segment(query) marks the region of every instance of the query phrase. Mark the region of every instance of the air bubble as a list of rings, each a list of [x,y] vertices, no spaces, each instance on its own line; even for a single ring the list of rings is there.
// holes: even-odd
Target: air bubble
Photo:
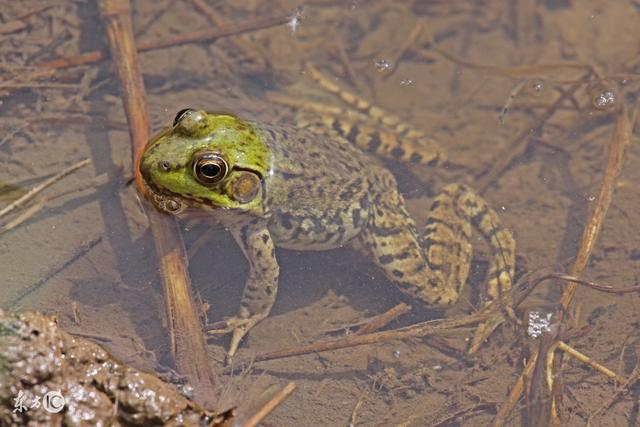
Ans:
[[[590,96],[593,107],[599,110],[609,110],[615,108],[618,103],[618,98],[615,90],[609,82],[605,81],[600,81],[588,88],[588,92]]]
[[[389,71],[392,67],[392,65],[385,59],[379,59],[374,62],[374,64],[378,71],[383,72]]]
[[[552,332],[552,326],[551,321],[553,313],[549,312],[545,313],[535,311],[531,311],[528,316],[528,320],[527,333],[531,338],[537,338],[544,333]]]

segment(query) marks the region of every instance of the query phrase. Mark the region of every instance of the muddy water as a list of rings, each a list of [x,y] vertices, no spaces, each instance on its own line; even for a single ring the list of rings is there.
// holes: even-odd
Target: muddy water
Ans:
[[[577,251],[586,217],[595,200],[615,122],[616,108],[625,102],[631,110],[637,92],[639,8],[634,2],[568,2],[320,1],[282,1],[209,2],[228,23],[284,12],[293,18],[287,24],[210,43],[188,44],[140,54],[153,126],[157,130],[184,107],[225,110],[263,121],[291,121],[295,111],[268,99],[272,93],[340,105],[300,70],[308,60],[344,86],[429,133],[447,152],[451,163],[447,168],[412,168],[390,162],[417,222],[424,223],[432,197],[448,182],[476,184],[517,238],[518,272],[567,271]],[[17,227],[0,235],[1,307],[19,310],[40,310],[57,315],[63,327],[108,339],[107,348],[122,360],[147,370],[166,371],[170,365],[162,299],[151,236],[131,184],[130,148],[118,83],[108,61],[47,74],[33,65],[50,59],[105,48],[98,12],[93,3],[28,1],[5,4],[0,16],[5,23],[24,17],[0,38],[1,101],[0,174],[2,205],[9,203],[42,180],[87,157],[92,163],[56,184],[34,201],[43,206]],[[259,394],[269,386],[295,381],[299,389],[266,420],[272,425],[488,425],[537,344],[516,326],[503,325],[474,358],[460,358],[469,330],[443,337],[453,351],[438,350],[420,338],[258,363],[245,376],[229,375],[222,365],[227,339],[211,339],[208,344],[212,367],[220,376],[222,407]],[[489,251],[479,239],[470,280],[458,305],[436,314],[405,298],[367,260],[345,250],[312,253],[278,251],[282,269],[278,299],[271,316],[253,330],[238,353],[242,364],[254,355],[301,343],[316,342],[404,301],[412,305],[412,313],[389,325],[396,327],[435,317],[470,313],[477,308]],[[625,377],[637,365],[638,294],[619,296],[580,288],[572,305],[579,323],[570,344]],[[640,224],[638,136],[632,136],[612,204],[584,278],[619,287],[636,285],[640,259],[635,233]],[[248,267],[230,236],[218,231],[190,259],[191,275],[207,319],[212,323],[236,312]],[[593,413],[593,425],[635,425],[638,421],[637,394],[625,395],[604,411],[600,407],[615,395],[614,383],[572,359],[561,369],[565,387],[563,425],[583,425]],[[214,26],[191,2],[134,1],[133,24],[139,40],[150,40]],[[561,284],[546,283],[524,302],[518,313],[547,310],[558,298]],[[184,237],[188,248],[209,228],[204,223],[184,223]],[[586,64],[608,79],[607,85],[585,80]],[[563,63],[577,67],[541,67],[523,74],[514,66]],[[615,106],[600,105],[597,97],[612,88]],[[554,108],[547,120],[541,121],[564,90],[576,92]],[[506,167],[487,183],[485,176],[510,154]],[[523,413],[512,412],[510,425],[523,424]],[[430,40],[451,57],[437,53]],[[15,219],[23,210],[1,220]]]

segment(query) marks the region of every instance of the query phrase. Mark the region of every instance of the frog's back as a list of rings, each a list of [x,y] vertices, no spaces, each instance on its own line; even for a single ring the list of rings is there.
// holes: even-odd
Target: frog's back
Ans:
[[[340,246],[358,234],[366,224],[372,199],[388,185],[396,186],[392,174],[382,167],[377,159],[363,152],[342,138],[318,134],[309,130],[285,126],[255,124],[256,130],[263,135],[272,155],[270,175],[267,179],[267,207],[271,213],[270,228],[280,246],[298,249],[323,249]]]

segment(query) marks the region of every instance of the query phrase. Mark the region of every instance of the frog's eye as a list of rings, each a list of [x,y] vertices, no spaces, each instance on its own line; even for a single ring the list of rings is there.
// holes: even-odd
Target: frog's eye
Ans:
[[[225,159],[217,153],[205,153],[199,155],[194,159],[193,166],[193,171],[194,175],[199,182],[204,185],[211,185],[223,180],[228,171],[228,165]]]
[[[175,126],[186,116],[194,112],[195,110],[191,108],[187,108],[180,110],[176,115],[173,122],[173,126]]]

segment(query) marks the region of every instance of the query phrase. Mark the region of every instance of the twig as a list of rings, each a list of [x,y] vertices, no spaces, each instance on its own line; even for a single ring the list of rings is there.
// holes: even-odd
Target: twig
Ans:
[[[0,211],[0,218],[1,218],[19,208],[45,189],[52,185],[63,178],[90,163],[89,159],[85,159],[65,169],[33,188],[21,197]]]
[[[575,278],[581,275],[587,263],[602,225],[607,210],[611,202],[616,179],[620,172],[622,166],[624,147],[629,144],[630,134],[633,127],[633,119],[629,120],[623,104],[618,113],[615,129],[609,147],[609,153],[599,193],[596,199],[595,207],[591,212],[584,229],[580,247],[576,260],[571,271],[571,276]],[[492,426],[499,426],[503,425],[509,413],[515,406],[523,391],[522,387],[516,387],[517,383],[512,389],[508,400],[500,409],[493,421]],[[572,300],[576,290],[576,281],[572,280],[565,289],[560,300],[561,309],[557,313],[556,319],[562,326],[562,319]],[[533,371],[536,363],[532,358],[527,364],[523,373],[518,381],[529,371]],[[549,416],[557,418],[556,410],[558,403],[555,398],[556,394],[562,391],[554,389],[553,407],[555,411]],[[556,337],[561,333],[562,328],[557,328]],[[539,349],[534,352],[537,360]],[[565,282],[569,281],[564,277]]]
[[[373,332],[382,328],[390,322],[396,318],[401,316],[411,310],[411,307],[404,303],[400,303],[387,311],[381,314],[370,319],[370,321],[364,325],[359,329],[355,333],[355,335],[361,335]]]
[[[627,383],[627,378],[621,376],[590,358],[586,355],[574,349],[562,341],[558,341],[555,346],[550,349],[550,353],[554,352],[556,348],[563,351],[570,356],[579,361],[590,366],[591,367],[604,375],[615,380],[619,383]],[[551,371],[547,371],[547,375],[549,388],[551,390],[553,382]]]
[[[288,21],[288,15],[279,15],[241,22],[222,28],[193,32],[151,41],[142,41],[137,46],[137,50],[140,52],[176,46],[189,43],[209,41],[216,39],[258,30],[280,25]],[[91,51],[77,56],[60,58],[54,60],[36,64],[36,66],[46,68],[66,68],[98,62],[105,58],[105,54],[101,51]]]
[[[289,382],[284,388],[274,395],[274,397],[267,402],[252,416],[241,426],[243,427],[255,427],[262,420],[272,411],[288,397],[296,388],[295,383]]]
[[[356,425],[356,416],[359,409],[363,403],[363,399],[361,398],[360,398],[354,407],[350,418],[349,427],[355,427]]]
[[[501,176],[513,162],[517,158],[524,154],[527,148],[531,134],[531,129],[539,129],[554,115],[558,108],[580,88],[583,84],[575,84],[566,91],[562,92],[555,102],[540,116],[539,116],[531,126],[527,126],[508,144],[507,149],[497,154],[491,164],[491,168],[487,171],[480,174],[474,187],[481,194]]]
[[[293,347],[261,355],[255,356],[255,362],[259,362],[307,354],[377,343],[398,340],[412,337],[425,336],[444,332],[454,328],[476,324],[483,322],[486,317],[482,311],[471,315],[448,319],[441,319],[420,323],[406,327],[392,330],[361,335],[354,334],[331,340],[322,341],[315,343]]]
[[[45,197],[34,204],[22,212],[22,213],[12,220],[3,225],[0,229],[0,234],[3,234],[17,227],[32,217],[43,208],[49,199]]]
[[[590,214],[584,229],[578,254],[570,275],[578,278],[582,273],[594,247],[608,209],[611,203],[616,181],[622,167],[625,147],[629,144],[632,127],[624,107],[618,112],[614,132],[609,145],[609,152],[599,192],[596,198],[593,209]],[[572,299],[576,289],[576,284],[569,284],[564,290],[561,300],[562,310],[566,311]]]
[[[365,93],[365,91],[360,78],[359,79],[353,68],[351,62],[345,49],[344,44],[339,40],[336,44],[336,51],[338,58],[342,64],[345,72],[351,82],[356,88],[358,93]]]
[[[491,427],[501,427],[507,424],[507,419],[512,410],[514,409],[521,397],[524,391],[525,381],[530,378],[535,368],[538,357],[537,348],[532,354],[525,367],[513,386],[506,401],[501,405],[496,415],[492,421]]]
[[[408,50],[413,46],[424,31],[425,27],[423,21],[418,21],[407,38],[401,46],[396,50],[394,55],[390,61],[392,68],[390,71],[383,76],[383,79],[387,79],[397,71],[400,62]]]
[[[623,383],[618,391],[606,402],[599,408],[589,416],[587,423],[587,427],[591,425],[591,420],[600,413],[606,410],[612,406],[623,394],[627,393],[632,386],[640,379],[640,370],[636,367],[630,376],[628,380]]]
[[[175,219],[151,209],[146,209],[153,236],[162,274],[165,305],[171,341],[171,348],[178,370],[186,376],[194,387],[196,400],[200,403],[211,404],[213,397],[213,381],[195,304],[192,297],[191,286],[185,262],[185,252]],[[137,166],[149,138],[149,122],[145,99],[144,86],[138,63],[131,22],[129,0],[102,0],[100,4],[101,13],[106,29],[110,50],[122,88],[123,103],[127,118],[133,150],[133,162],[136,186],[140,193],[146,194],[146,188]]]
[[[224,28],[229,26],[228,22],[221,16],[203,0],[190,0],[194,7],[207,17],[214,25],[220,28]],[[229,40],[230,44],[238,50],[243,52],[246,57],[253,59],[257,63],[259,67],[263,67],[266,61],[263,58],[256,55],[256,49],[248,42],[240,38],[234,38]]]
[[[102,235],[92,240],[83,244],[72,253],[69,258],[57,267],[54,268],[43,277],[35,283],[29,286],[25,289],[16,297],[2,304],[2,309],[6,311],[15,309],[15,306],[28,296],[46,284],[52,278],[72,264],[83,256],[102,241],[103,237]]]

